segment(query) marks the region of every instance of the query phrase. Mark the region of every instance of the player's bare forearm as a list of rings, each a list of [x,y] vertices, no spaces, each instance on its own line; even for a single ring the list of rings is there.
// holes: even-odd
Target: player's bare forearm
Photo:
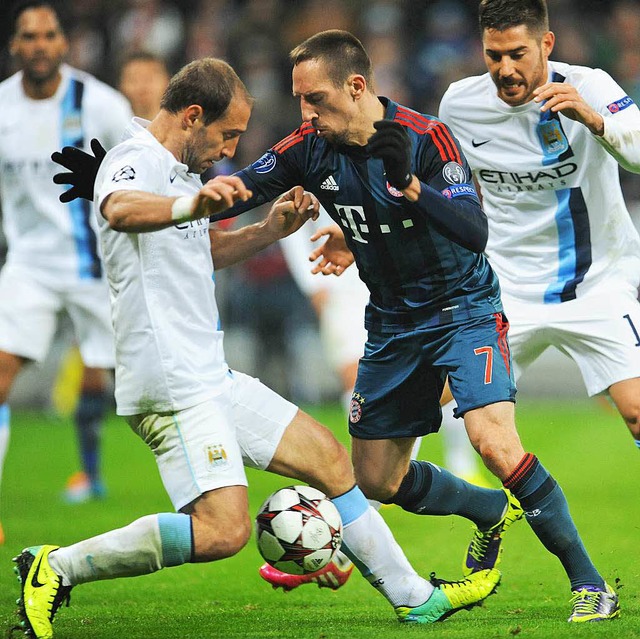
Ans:
[[[140,233],[157,231],[171,226],[176,223],[172,218],[172,205],[177,198],[170,198],[141,191],[116,191],[108,196],[101,204],[101,213],[108,222],[110,227],[114,230],[127,233]]]
[[[259,222],[234,230],[226,230],[215,228],[209,230],[211,245],[211,253],[215,269],[220,270],[245,260],[276,241],[271,233],[265,232],[266,220]]]
[[[195,196],[166,197],[142,191],[117,191],[108,195],[101,204],[100,211],[113,230],[129,233],[138,233],[158,231],[174,225],[200,219],[230,208],[238,200],[248,200],[251,196],[251,191],[247,189],[239,178],[232,176],[218,176],[206,183]]]
[[[300,188],[286,193],[273,204],[266,218],[260,222],[232,231],[225,231],[215,228],[210,230],[212,256],[215,268],[219,270],[240,262],[248,258],[272,244],[298,230],[308,219],[317,217],[319,209],[319,204],[316,198],[309,193]]]

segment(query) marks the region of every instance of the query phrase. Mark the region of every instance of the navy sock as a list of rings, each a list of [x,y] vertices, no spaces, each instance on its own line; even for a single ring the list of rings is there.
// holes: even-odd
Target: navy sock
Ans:
[[[428,462],[412,460],[407,473],[401,484],[397,494],[393,497],[392,502],[398,504],[406,511],[425,515],[447,515],[456,514],[467,518],[474,522],[481,530],[485,530],[496,524],[503,516],[507,502],[506,494],[501,490],[482,488],[464,481],[446,470]]]
[[[106,393],[102,391],[86,391],[81,394],[75,416],[76,426],[79,443],[81,460],[84,471],[92,482],[98,481],[99,475],[99,454],[101,427],[106,408],[107,399]]]
[[[527,452],[509,477],[504,481],[504,486],[510,490],[520,502],[525,512],[526,519],[536,535],[547,549],[559,558],[570,580],[572,591],[588,585],[604,588],[604,582],[588,555],[570,514],[566,498],[558,484],[533,454]]]

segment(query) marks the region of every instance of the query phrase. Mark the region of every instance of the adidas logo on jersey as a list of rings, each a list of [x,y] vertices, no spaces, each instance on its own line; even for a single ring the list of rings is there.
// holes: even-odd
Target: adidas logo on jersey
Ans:
[[[339,187],[335,180],[333,176],[331,175],[321,183],[320,188],[325,190],[338,191]]]

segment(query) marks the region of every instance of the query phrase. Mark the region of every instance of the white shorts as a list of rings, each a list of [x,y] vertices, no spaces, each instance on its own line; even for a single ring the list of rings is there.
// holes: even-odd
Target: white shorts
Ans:
[[[640,304],[637,299],[635,289],[613,288],[606,290],[591,291],[578,299],[558,304],[534,304],[520,301],[503,294],[502,298],[506,315],[510,324],[509,339],[516,378],[550,346],[555,346],[558,350],[572,358],[580,369],[588,394],[592,396],[607,390],[614,383],[640,376]]]
[[[363,283],[362,292],[351,287],[340,288],[335,286],[327,290],[328,294],[319,319],[320,336],[324,346],[327,358],[334,369],[339,370],[359,360],[364,355],[364,348],[367,338],[367,332],[364,326],[364,311],[370,294]]]
[[[83,362],[89,367],[104,368],[115,368],[114,344],[110,310],[108,284],[103,280],[78,281],[72,285],[54,285],[39,278],[24,267],[7,264],[0,273],[0,350],[41,363],[46,357],[56,330],[59,313],[64,309],[71,319]]]
[[[177,512],[207,491],[229,486],[248,485],[243,465],[263,470],[268,467],[287,427],[295,416],[298,408],[252,377],[234,371],[230,376],[227,387],[223,393],[212,399],[176,413],[139,415],[126,418],[130,426],[154,452],[163,484]]]

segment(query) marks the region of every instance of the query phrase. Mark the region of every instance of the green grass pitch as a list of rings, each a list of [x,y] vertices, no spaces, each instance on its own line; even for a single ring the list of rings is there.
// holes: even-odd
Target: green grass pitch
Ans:
[[[441,639],[473,639],[521,637],[525,639],[601,638],[640,638],[640,506],[637,499],[640,482],[640,456],[619,417],[591,401],[552,404],[522,400],[518,407],[519,426],[525,449],[535,452],[562,485],[587,548],[607,580],[619,588],[623,615],[615,622],[578,626],[565,623],[570,610],[568,584],[558,561],[547,553],[524,522],[516,525],[507,535],[502,564],[503,580],[497,594],[472,611],[462,611],[441,624],[422,627],[400,626],[387,602],[356,574],[338,593],[308,585],[288,594],[272,590],[256,573],[261,562],[253,540],[238,556],[221,562],[170,568],[153,575],[81,585],[72,592],[71,607],[59,610],[54,626],[56,639],[201,639],[205,638],[362,639],[426,636]],[[68,474],[76,469],[75,439],[71,422],[38,413],[14,412],[11,445],[5,468],[0,511],[8,540],[0,550],[0,633],[12,624],[18,588],[10,559],[25,546],[41,543],[66,544],[126,524],[144,514],[171,510],[150,454],[122,420],[112,416],[104,432],[104,472],[109,496],[103,501],[76,506],[64,505],[58,497]],[[426,577],[432,571],[447,579],[460,578],[462,555],[470,537],[470,522],[454,517],[417,517],[394,507],[382,511],[415,568]],[[270,492],[291,482],[265,473],[249,472],[252,514]],[[345,441],[345,423],[337,406],[309,410]],[[438,435],[427,438],[420,453],[422,459],[441,460],[441,443]]]

